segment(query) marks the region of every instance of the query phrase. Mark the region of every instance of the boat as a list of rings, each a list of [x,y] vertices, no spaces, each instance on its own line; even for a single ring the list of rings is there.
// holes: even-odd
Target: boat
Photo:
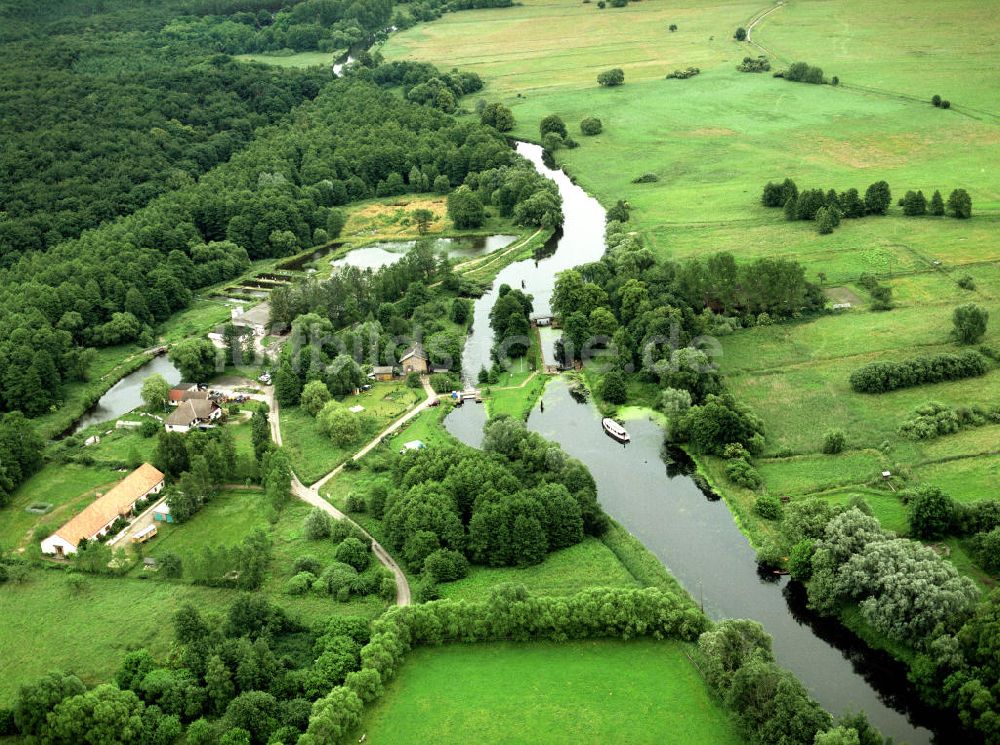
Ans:
[[[630,436],[623,426],[611,418],[603,418],[602,425],[605,432],[614,439],[624,444],[630,443]]]

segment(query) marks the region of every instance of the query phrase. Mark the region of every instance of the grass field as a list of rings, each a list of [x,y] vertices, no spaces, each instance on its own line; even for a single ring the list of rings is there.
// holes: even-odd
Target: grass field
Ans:
[[[301,68],[317,66],[329,66],[333,64],[336,55],[331,52],[308,51],[291,54],[248,54],[234,55],[234,59],[245,62],[255,62],[282,67],[297,67]]]
[[[862,364],[958,349],[949,338],[953,307],[972,300],[989,309],[993,320],[985,343],[1000,346],[1000,184],[987,164],[1000,162],[999,68],[989,63],[1000,24],[995,14],[975,0],[949,2],[946,18],[932,0],[872,5],[860,0],[798,0],[780,5],[754,28],[751,39],[768,53],[776,70],[803,59],[840,78],[839,87],[803,85],[734,70],[740,59],[763,50],[732,39],[733,30],[766,8],[759,3],[730,2],[706,7],[668,1],[632,3],[622,10],[553,0],[527,0],[515,8],[454,14],[392,36],[383,49],[388,58],[416,58],[476,70],[487,83],[482,97],[507,103],[518,120],[513,135],[538,139],[538,121],[552,112],[560,115],[581,147],[556,153],[557,161],[606,206],[623,197],[633,207],[630,224],[660,258],[681,259],[725,249],[742,261],[765,256],[798,260],[814,282],[822,271],[830,296],[851,296],[855,306],[846,313],[738,332],[722,339],[721,365],[731,390],[760,414],[766,425],[768,458],[759,465],[767,491],[799,497],[816,493],[834,500],[865,491],[865,485],[882,467],[940,486],[964,501],[986,495],[996,479],[1000,437],[992,427],[920,443],[901,440],[897,428],[916,406],[930,400],[956,406],[1000,404],[1000,369],[980,378],[865,397],[849,390],[848,375]],[[906,218],[894,203],[888,216],[846,221],[832,235],[820,236],[809,223],[790,223],[758,203],[762,184],[787,176],[804,188],[859,188],[884,178],[897,198],[909,189],[947,193],[960,185],[973,196],[974,219]],[[719,464],[707,458],[706,471],[730,498],[745,530],[759,540],[771,527],[750,513],[754,494],[727,485]],[[892,287],[897,307],[889,313],[870,312],[868,294],[856,284],[862,272],[874,272]],[[876,491],[869,501],[889,528],[905,528],[898,503]],[[833,458],[820,455],[823,433],[832,426],[846,430],[849,452]],[[625,85],[607,90],[596,86],[596,74],[611,67],[624,68]],[[587,115],[601,118],[605,130],[596,137],[581,136],[578,123]],[[694,65],[702,74],[687,80],[664,80],[665,72]],[[935,109],[928,101],[935,92],[952,102],[952,110]],[[648,404],[649,391],[637,384],[629,399]],[[956,284],[967,273],[976,281],[972,292]],[[658,175],[656,183],[632,184],[644,172]]]
[[[370,743],[602,743],[611,742],[650,743],[688,742],[721,745],[743,741],[686,656],[681,642],[635,640],[555,643],[454,645],[413,650],[380,701],[367,713],[352,741],[365,732]]]
[[[408,388],[400,382],[374,384],[372,389],[355,396],[348,396],[341,401],[346,406],[362,405],[365,410],[361,414],[363,423],[362,434],[357,441],[347,446],[338,446],[319,430],[314,418],[299,407],[283,407],[280,416],[283,444],[291,456],[294,469],[304,483],[311,484],[345,461],[370,439],[417,403],[424,395],[423,391]]]
[[[525,585],[533,595],[569,595],[591,587],[636,587],[636,581],[615,556],[601,541],[587,537],[583,542],[574,546],[549,554],[541,564],[524,568],[493,568],[474,566],[466,578],[439,586],[443,598],[470,600],[482,600],[498,584],[511,582]]]

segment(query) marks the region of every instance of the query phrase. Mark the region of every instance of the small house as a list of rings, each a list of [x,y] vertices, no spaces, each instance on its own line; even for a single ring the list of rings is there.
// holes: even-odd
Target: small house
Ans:
[[[248,310],[244,310],[243,306],[236,306],[231,311],[231,322],[233,326],[247,328],[258,338],[264,337],[268,332],[271,309],[269,302],[263,302]]]
[[[427,374],[429,366],[427,354],[420,343],[416,343],[403,352],[405,353],[399,358],[405,374],[413,372],[421,374]]]
[[[170,511],[169,506],[165,500],[157,504],[153,509],[153,520],[159,522],[174,523],[175,520]]]
[[[377,381],[385,382],[388,381],[392,381],[395,375],[395,368],[392,366],[374,366],[371,373],[368,377]]]
[[[41,552],[50,555],[65,556],[75,553],[81,540],[93,540],[107,535],[111,527],[118,519],[128,517],[137,502],[161,491],[164,485],[164,474],[150,464],[143,464],[105,494],[94,501],[50,536],[41,542]]]

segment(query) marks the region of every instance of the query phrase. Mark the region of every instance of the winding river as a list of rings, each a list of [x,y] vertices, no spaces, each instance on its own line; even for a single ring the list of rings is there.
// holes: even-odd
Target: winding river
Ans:
[[[917,697],[906,681],[905,668],[886,654],[871,649],[832,620],[815,617],[806,607],[799,585],[758,572],[754,552],[723,501],[707,497],[687,474],[687,468],[664,459],[662,429],[650,420],[637,419],[628,423],[633,443],[623,448],[606,436],[600,426],[600,415],[593,403],[576,403],[563,379],[555,379],[545,388],[544,411],[534,410],[527,425],[587,464],[596,479],[601,506],[655,554],[713,618],[752,618],[762,623],[773,638],[774,652],[779,663],[796,674],[817,701],[835,715],[863,709],[884,735],[911,744],[952,741],[940,726],[931,713],[916,707]],[[523,261],[510,265],[499,274],[490,291],[476,302],[473,328],[464,351],[464,375],[470,380],[490,359],[491,334],[488,317],[499,284],[521,287],[534,296],[535,312],[547,313],[556,273],[599,258],[603,253],[604,210],[561,171],[546,167],[539,147],[520,142],[517,149],[544,175],[556,182],[562,196],[565,219],[564,232],[553,254],[544,259]],[[455,409],[444,421],[448,430],[463,442],[479,447],[485,407],[470,405]]]

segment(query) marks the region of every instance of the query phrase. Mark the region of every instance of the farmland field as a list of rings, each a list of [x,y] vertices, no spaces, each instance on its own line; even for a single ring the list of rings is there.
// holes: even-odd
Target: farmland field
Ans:
[[[709,693],[681,643],[643,640],[553,643],[454,645],[413,650],[383,697],[366,715],[359,731],[372,743],[416,743],[427,742],[580,743],[623,742],[640,743],[695,742],[722,745],[743,742],[724,711]]]
[[[739,331],[723,338],[719,362],[732,392],[764,418],[767,459],[759,465],[768,492],[800,498],[819,493],[835,501],[863,493],[887,527],[906,530],[905,509],[896,495],[868,485],[884,469],[941,487],[963,501],[988,496],[987,484],[995,483],[1000,437],[994,426],[917,443],[900,438],[899,426],[920,405],[933,400],[953,407],[1000,405],[1000,371],[994,369],[982,378],[915,387],[880,395],[854,394],[847,378],[861,364],[961,350],[950,337],[952,309],[976,301],[992,314],[984,344],[1000,347],[1000,185],[988,164],[1000,162],[1000,107],[996,103],[1000,69],[988,62],[998,29],[994,13],[972,0],[949,2],[947,15],[931,0],[898,5],[804,0],[776,5],[752,30],[752,43],[737,43],[731,35],[768,6],[733,1],[708,7],[650,1],[601,10],[594,4],[528,0],[521,7],[456,14],[393,35],[382,49],[387,58],[445,62],[480,73],[487,85],[481,96],[509,105],[517,122],[512,134],[537,141],[539,120],[552,112],[562,117],[579,148],[558,150],[556,160],[607,207],[622,198],[632,207],[629,225],[661,259],[679,260],[725,249],[742,261],[765,257],[797,260],[834,301],[852,302],[847,312]],[[819,235],[809,222],[786,222],[781,212],[760,206],[762,185],[789,176],[802,188],[864,189],[883,178],[892,188],[893,204],[887,216],[844,221],[832,235]],[[904,216],[894,202],[908,189],[947,194],[956,186],[969,190],[974,204],[972,220]],[[778,71],[797,59],[822,67],[827,80],[838,75],[839,86],[799,84],[734,69],[742,58],[764,52]],[[756,543],[771,529],[749,513],[754,494],[728,484],[716,465],[708,464]],[[893,288],[894,310],[872,312],[868,293],[857,281],[868,272]],[[835,426],[847,434],[847,453],[822,456],[822,435]],[[601,89],[595,75],[613,66],[624,69],[625,85]],[[578,123],[589,115],[603,120],[602,134],[583,137]],[[664,79],[666,72],[693,65],[701,72],[690,80]],[[933,93],[951,100],[950,111],[930,105]],[[648,393],[630,382],[630,400],[646,401]],[[646,173],[656,175],[654,183],[632,183]]]

